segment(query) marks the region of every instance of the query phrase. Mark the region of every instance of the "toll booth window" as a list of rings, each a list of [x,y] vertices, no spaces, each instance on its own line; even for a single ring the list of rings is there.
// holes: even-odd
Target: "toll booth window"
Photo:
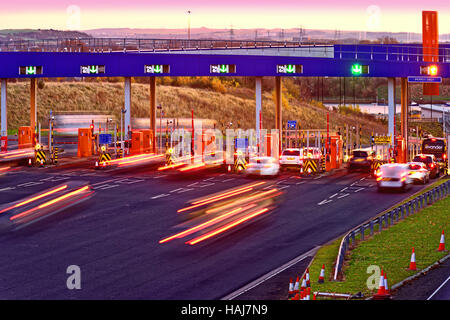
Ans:
[[[368,157],[368,153],[364,151],[354,151],[353,154],[354,157]]]
[[[300,156],[300,151],[298,150],[284,150],[282,154],[284,156]]]

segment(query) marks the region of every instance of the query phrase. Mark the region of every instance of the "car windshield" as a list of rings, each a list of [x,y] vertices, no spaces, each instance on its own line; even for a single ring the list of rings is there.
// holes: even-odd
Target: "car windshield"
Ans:
[[[380,166],[381,174],[384,177],[399,177],[405,170],[405,169],[403,166],[391,165],[388,166]]]
[[[353,156],[356,157],[368,157],[368,153],[364,151],[353,151]]]
[[[298,156],[300,155],[300,151],[298,150],[284,150],[282,155],[285,156]]]
[[[423,156],[417,156],[412,160],[415,162],[421,162],[425,163],[429,164],[427,163],[432,163],[432,161],[431,157]]]

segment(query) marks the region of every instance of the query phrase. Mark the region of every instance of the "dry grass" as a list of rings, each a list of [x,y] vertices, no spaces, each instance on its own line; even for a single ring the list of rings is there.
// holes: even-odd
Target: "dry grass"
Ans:
[[[212,90],[160,85],[157,89],[157,103],[162,105],[165,112],[165,117],[190,117],[193,108],[195,117],[214,119],[218,121],[220,127],[221,122],[233,122],[243,128],[253,128],[255,124],[255,111],[254,90],[242,88],[227,88],[227,93],[216,92]],[[49,110],[58,111],[92,111],[108,113],[120,117],[120,109],[124,104],[123,83],[89,82],[47,82],[43,89],[38,89],[38,120],[45,126]],[[296,120],[300,122],[302,129],[326,128],[326,109],[319,104],[299,102],[291,97],[285,97],[283,102],[288,101],[283,110],[283,121],[290,120]],[[15,129],[29,122],[29,83],[9,83],[8,88],[8,125],[10,129]],[[330,111],[331,130],[341,127],[346,123],[353,125],[359,123],[363,123],[363,135],[367,137],[373,132],[384,133],[387,128],[378,121],[372,120],[356,115],[345,115]],[[144,84],[132,83],[132,117],[147,117],[149,109],[149,86]],[[263,128],[274,128],[275,109],[272,92],[263,92]]]

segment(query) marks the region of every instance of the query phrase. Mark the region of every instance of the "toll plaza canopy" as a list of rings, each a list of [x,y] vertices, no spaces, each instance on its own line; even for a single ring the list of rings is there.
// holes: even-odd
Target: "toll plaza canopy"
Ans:
[[[100,46],[100,39],[95,39],[97,43],[82,46],[73,44],[75,40],[68,40],[48,46],[35,44],[0,43],[0,78],[77,77],[131,77],[154,76],[314,76],[347,77],[359,76],[366,77],[407,77],[434,76],[438,78],[448,78],[450,74],[450,44],[440,44],[436,62],[427,62],[421,44],[369,45],[323,45],[292,43],[278,43],[256,42],[250,44],[236,41],[232,42],[213,40],[199,46],[195,41],[178,43],[178,45],[158,46],[153,41],[153,47],[143,40],[133,39],[135,45],[130,45],[125,41],[122,47],[111,45],[111,41],[102,41]],[[435,66],[433,75],[423,72],[431,65]]]

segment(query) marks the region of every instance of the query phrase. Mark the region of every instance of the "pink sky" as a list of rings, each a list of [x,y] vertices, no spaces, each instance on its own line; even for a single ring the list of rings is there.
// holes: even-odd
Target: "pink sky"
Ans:
[[[296,28],[301,26],[305,28],[374,31],[388,31],[421,32],[421,10],[439,10],[439,33],[450,33],[450,0],[434,0],[426,2],[422,0],[380,0],[376,1],[364,0],[357,1],[339,0],[294,1],[284,0],[218,0],[149,0],[145,1],[133,0],[124,1],[114,0],[19,0],[2,3],[0,14],[0,28],[36,28],[75,29],[85,30],[96,28],[121,27],[138,28],[185,28],[187,24],[186,10],[191,10],[191,27],[229,28],[232,24],[234,28]]]

